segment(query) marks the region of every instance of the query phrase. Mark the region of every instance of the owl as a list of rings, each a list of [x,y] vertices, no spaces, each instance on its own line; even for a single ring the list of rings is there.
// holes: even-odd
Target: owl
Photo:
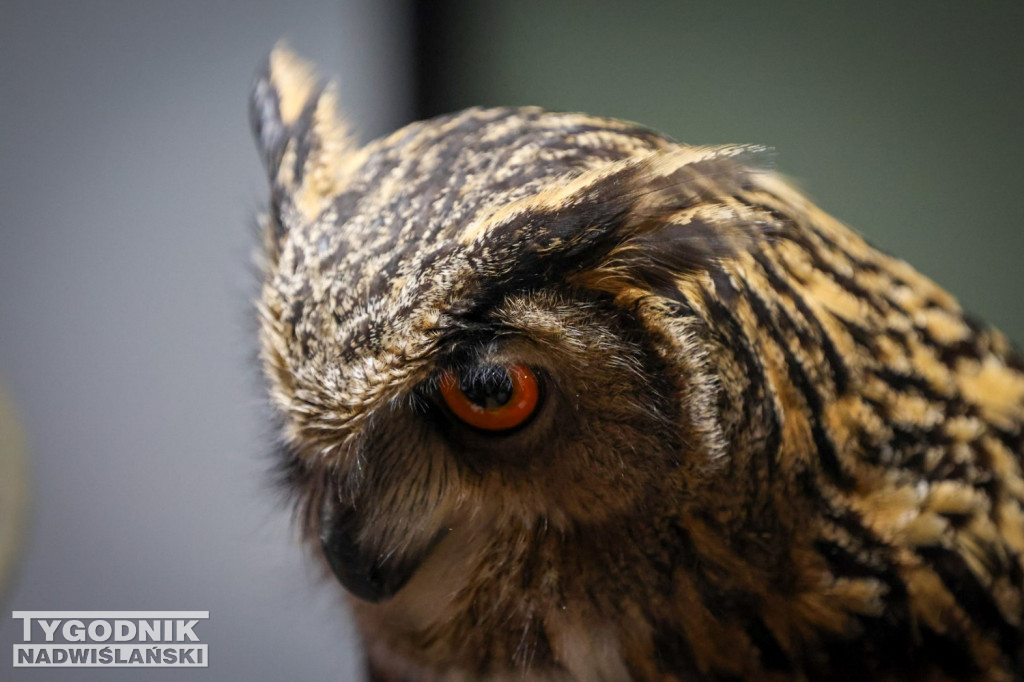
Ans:
[[[1024,476],[1024,363],[1001,334],[965,316],[954,297],[906,264],[875,249],[773,172],[765,150],[749,146],[690,147],[634,123],[533,108],[476,108],[410,125],[365,146],[356,145],[338,114],[338,92],[291,52],[278,47],[255,82],[250,118],[269,181],[258,308],[261,361],[280,426],[281,471],[311,552],[346,590],[374,682],[674,682],[735,680],[1024,680]]]

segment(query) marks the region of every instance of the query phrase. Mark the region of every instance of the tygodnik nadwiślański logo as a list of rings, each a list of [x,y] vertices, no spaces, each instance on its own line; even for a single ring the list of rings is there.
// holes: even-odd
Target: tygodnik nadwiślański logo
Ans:
[[[209,611],[13,611],[13,619],[22,621],[22,642],[13,645],[13,667],[208,667],[208,645],[201,641],[201,622],[209,618]]]

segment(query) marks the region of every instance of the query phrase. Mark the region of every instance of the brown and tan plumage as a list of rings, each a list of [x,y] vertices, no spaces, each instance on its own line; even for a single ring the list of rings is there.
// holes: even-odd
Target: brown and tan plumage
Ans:
[[[256,84],[252,106],[254,129],[271,181],[260,311],[262,359],[282,422],[285,466],[307,537],[349,591],[374,680],[430,682],[481,680],[573,681],[806,680],[1010,680],[1022,678],[1024,365],[1000,333],[966,319],[954,298],[903,262],[878,252],[769,170],[755,147],[687,147],[632,123],[533,109],[472,109],[411,126],[359,148],[335,115],[336,97],[292,54],[278,48]],[[464,393],[481,412],[505,409],[515,367],[531,369],[541,396],[516,428],[494,431],[467,423],[446,392]]]

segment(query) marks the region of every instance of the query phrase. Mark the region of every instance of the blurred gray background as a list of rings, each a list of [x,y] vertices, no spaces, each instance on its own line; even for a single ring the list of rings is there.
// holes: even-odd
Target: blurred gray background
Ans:
[[[1024,127],[1024,5],[1018,2],[696,3],[540,0],[417,3],[252,1],[40,2],[0,2],[0,381],[13,398],[27,434],[33,478],[31,515],[21,561],[0,613],[0,679],[358,679],[358,654],[334,586],[319,585],[268,482],[268,428],[252,353],[252,218],[264,200],[265,182],[247,131],[246,96],[255,66],[280,36],[339,80],[346,110],[366,139],[421,115],[477,104],[532,104],[634,119],[692,143],[755,142],[776,147],[780,168],[796,178],[822,206],[942,283],[971,310],[1024,341],[1024,241],[1019,206]],[[22,633],[10,610],[209,609],[212,619],[196,628],[210,646],[210,668],[199,671],[12,669],[9,655]]]
[[[250,299],[256,289],[250,263],[255,244],[254,216],[264,201],[267,186],[248,131],[247,94],[257,65],[280,37],[339,77],[348,111],[357,128],[376,136],[410,118],[408,26],[393,2],[176,1],[170,2],[5,2],[0,9],[0,378],[12,395],[27,433],[34,482],[30,524],[22,562],[0,616],[0,679],[34,680],[179,679],[242,680],[356,680],[361,673],[352,634],[333,585],[322,585],[292,536],[288,515],[269,483],[269,436],[255,361]],[[209,669],[11,669],[12,644],[21,641],[21,622],[10,619],[12,610],[209,610],[212,618],[195,629],[209,647]]]

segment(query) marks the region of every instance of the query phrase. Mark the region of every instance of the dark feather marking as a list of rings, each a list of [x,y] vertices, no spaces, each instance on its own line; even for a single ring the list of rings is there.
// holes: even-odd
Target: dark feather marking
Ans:
[[[296,149],[294,167],[294,183],[298,186],[302,184],[304,177],[306,161],[312,149],[323,142],[314,132],[313,121],[316,110],[326,87],[326,82],[321,80],[316,85],[304,105],[299,117],[292,128],[293,133],[296,140]]]
[[[714,325],[718,327],[726,346],[735,353],[745,370],[744,375],[749,379],[743,394],[743,415],[746,421],[745,427],[750,428],[760,425],[754,420],[760,406],[760,415],[767,420],[763,424],[766,433],[763,460],[770,479],[776,475],[781,445],[781,418],[768,390],[764,366],[746,333],[727,307],[715,297],[707,296],[704,301]],[[724,274],[716,271],[712,276],[716,291],[725,302],[739,295]],[[756,475],[758,467],[752,466],[751,475]]]
[[[778,328],[779,319],[771,314],[766,304],[756,292],[747,287],[746,296],[758,321],[769,333],[783,354],[789,379],[804,398],[808,409],[807,414],[818,456],[823,469],[832,481],[842,490],[849,491],[855,483],[852,477],[844,471],[834,444],[831,439],[821,420],[823,412],[823,399],[807,374],[802,362],[792,352],[782,330]]]
[[[1019,628],[1006,621],[995,604],[992,594],[977,578],[959,553],[941,546],[918,547],[917,553],[931,565],[968,616],[984,631],[996,634],[1001,649],[1008,654],[1014,653],[1022,646],[1022,636]]]
[[[280,102],[278,93],[270,81],[270,62],[267,58],[253,83],[249,103],[249,115],[250,125],[266,170],[270,176],[276,175],[288,133],[280,118]]]
[[[821,231],[808,229],[804,231],[789,230],[784,233],[784,238],[797,244],[807,253],[813,266],[851,294],[876,311],[884,316],[889,312],[889,302],[880,300],[878,296],[865,289],[852,278],[838,271],[822,254],[822,247],[814,243],[810,237],[811,233],[826,244],[831,245],[833,254],[845,254],[845,252],[825,237]]]
[[[751,641],[759,651],[761,664],[766,671],[787,672],[794,672],[793,661],[785,651],[771,631],[760,617],[752,619],[746,628],[746,632]]]
[[[961,640],[935,632],[932,628],[922,624],[920,630],[921,649],[923,653],[923,659],[937,666],[945,673],[956,679],[969,679],[979,672],[978,666],[966,644]]]
[[[824,328],[818,318],[807,305],[804,297],[798,294],[784,277],[779,274],[763,251],[755,250],[752,255],[761,267],[772,286],[781,294],[787,297],[795,306],[805,321],[817,331],[817,338],[831,372],[837,396],[842,396],[848,390],[850,382],[850,372],[837,349],[831,337]]]

